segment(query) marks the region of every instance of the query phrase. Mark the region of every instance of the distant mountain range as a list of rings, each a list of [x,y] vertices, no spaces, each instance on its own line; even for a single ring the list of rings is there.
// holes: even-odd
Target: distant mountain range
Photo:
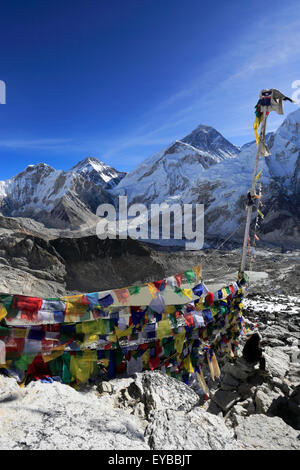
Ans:
[[[97,221],[95,214],[98,205],[105,202],[116,203],[118,195],[128,195],[128,203],[139,202],[146,204],[157,203],[203,203],[205,207],[205,234],[207,240],[223,239],[233,232],[236,240],[241,240],[244,228],[246,195],[250,187],[256,148],[255,142],[250,142],[239,148],[233,145],[212,127],[201,125],[185,137],[172,143],[143,162],[127,174],[114,169],[95,158],[89,157],[80,162],[68,171],[57,170],[43,163],[28,166],[25,170],[9,180],[0,182],[0,213],[7,217],[26,217],[42,223],[51,228],[78,230],[83,225],[92,227]],[[260,233],[261,238],[267,242],[288,247],[300,246],[300,203],[299,179],[300,163],[300,109],[289,115],[275,133],[268,133],[267,140],[271,153],[271,157],[261,158],[260,166],[262,170],[263,200],[264,205],[262,209],[265,216]]]
[[[120,172],[94,158],[89,157],[80,162],[68,171],[57,170],[43,163],[28,166],[25,170],[9,180],[0,182],[0,211],[2,215],[12,217],[28,217],[43,223],[48,227],[77,229],[83,224],[93,225],[97,220],[95,213],[99,204],[107,202],[112,203],[113,199],[108,190],[115,186],[125,176],[125,172]]]

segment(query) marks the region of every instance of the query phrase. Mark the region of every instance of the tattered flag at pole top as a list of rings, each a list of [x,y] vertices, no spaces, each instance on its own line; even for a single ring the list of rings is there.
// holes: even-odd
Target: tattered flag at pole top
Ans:
[[[255,107],[256,118],[253,126],[257,145],[259,144],[259,137],[258,130],[263,119],[264,111],[268,114],[272,111],[274,111],[278,114],[282,115],[284,114],[283,107],[283,102],[286,101],[294,102],[292,99],[286,96],[276,89],[266,89],[261,91],[258,102]],[[266,146],[266,153],[268,152],[268,155],[271,155]],[[263,139],[264,141],[265,136],[264,134]],[[267,156],[267,154],[263,155],[263,156]]]

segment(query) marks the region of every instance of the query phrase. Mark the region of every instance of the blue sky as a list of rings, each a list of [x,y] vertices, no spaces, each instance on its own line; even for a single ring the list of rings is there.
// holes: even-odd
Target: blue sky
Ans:
[[[200,124],[212,125],[237,146],[253,139],[254,106],[261,88],[277,88],[289,96],[293,93],[292,82],[300,79],[300,4],[298,0],[226,1],[176,0],[27,0],[3,0],[0,7],[0,40],[1,48],[0,79],[6,83],[6,105],[0,105],[0,153],[1,165],[0,180],[13,176],[30,164],[45,162],[59,169],[68,169],[87,156],[92,155],[121,170],[129,171],[146,158],[175,140],[184,136]],[[273,113],[269,120],[269,130],[275,130],[282,121],[281,117]],[[295,105],[287,103],[285,107],[287,113],[295,110]]]

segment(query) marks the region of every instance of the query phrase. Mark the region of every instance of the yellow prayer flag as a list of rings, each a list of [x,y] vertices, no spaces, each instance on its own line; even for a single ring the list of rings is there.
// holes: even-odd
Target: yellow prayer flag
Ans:
[[[174,343],[175,349],[177,352],[177,353],[181,354],[182,352],[185,339],[185,332],[181,332],[183,333],[179,333],[174,336]]]
[[[223,288],[221,289],[222,295],[222,297],[227,297],[228,296],[227,292],[225,288]]]
[[[165,309],[165,313],[170,314],[175,313],[176,311],[176,307],[173,305],[167,305]]]
[[[0,304],[0,320],[1,320],[6,317],[7,313],[7,311],[3,304]]]
[[[164,319],[166,320],[162,320],[157,323],[157,328],[156,332],[157,338],[159,338],[161,340],[172,335],[172,332],[169,319]]]
[[[142,357],[142,361],[143,369],[146,368],[148,368],[150,353],[149,349],[148,349],[143,353]]]
[[[130,336],[133,328],[133,325],[131,325],[125,330],[121,330],[116,327],[115,328],[115,334],[117,337],[119,339],[123,337],[125,337]]]
[[[183,363],[184,367],[186,370],[186,371],[190,373],[194,373],[194,368],[193,368],[190,356],[189,354],[184,360]]]
[[[201,279],[202,267],[203,266],[199,265],[193,268],[193,269],[196,275],[197,279],[197,280]]]
[[[192,289],[188,288],[186,289],[182,289],[182,293],[191,300],[192,300],[193,296],[193,293]]]
[[[88,355],[85,355],[81,357],[79,356],[74,356],[72,355],[70,359],[70,374],[71,372],[73,378],[80,382],[84,383],[88,381],[88,380],[91,376],[93,374],[96,362],[94,361],[89,360]]]
[[[206,383],[204,377],[202,369],[200,373],[201,374],[197,373],[197,376],[198,382],[201,387],[207,396],[208,394],[209,396],[209,390]]]
[[[259,137],[258,130],[263,117],[263,115],[260,117],[256,117],[255,121],[253,125],[255,136],[257,147],[259,143]]]
[[[29,330],[28,328],[14,328],[14,337],[17,338],[26,338],[27,336],[27,334]]]
[[[157,296],[158,291],[156,287],[152,284],[150,283],[146,284],[148,285],[148,288],[150,293],[153,298],[156,298]]]
[[[261,218],[264,219],[264,216],[258,208],[257,211]]]
[[[257,181],[260,177],[262,173],[262,170],[260,170],[260,172],[256,175],[256,179]]]
[[[113,334],[108,337],[108,341],[111,343],[116,343],[118,340],[117,336],[114,334]]]
[[[81,334],[96,335],[98,334],[103,335],[106,333],[104,324],[103,319],[98,319],[96,320],[79,323],[76,324],[76,333]]]
[[[60,349],[62,350],[51,350],[53,351],[49,354],[42,354],[43,361],[45,362],[45,363],[53,360],[59,357],[64,353],[64,349]]]

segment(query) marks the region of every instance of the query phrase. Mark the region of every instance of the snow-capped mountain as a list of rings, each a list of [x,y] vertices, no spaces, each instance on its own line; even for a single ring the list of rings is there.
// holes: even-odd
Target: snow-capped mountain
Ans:
[[[121,173],[93,158],[87,158],[68,171],[57,170],[46,164],[29,165],[25,170],[9,180],[0,182],[0,211],[2,215],[13,217],[29,217],[44,223],[49,227],[66,228],[72,229],[77,228],[84,223],[93,225],[97,219],[95,215],[98,205],[107,202],[112,202],[112,198],[106,189],[112,180],[121,178]]]
[[[106,189],[110,189],[117,185],[127,173],[118,171],[114,168],[93,157],[88,157],[81,161],[70,170],[79,174],[80,174],[90,181]]]
[[[0,182],[0,213],[5,216],[16,217],[27,217],[44,223],[49,227],[75,230],[84,225],[94,225],[99,219],[94,215],[99,204],[107,202],[117,204],[117,195],[127,195],[129,204],[140,202],[145,204],[160,203],[174,204],[203,203],[205,210],[205,241],[212,239],[223,239],[234,232],[234,238],[240,241],[244,232],[246,196],[250,186],[257,147],[254,141],[243,146],[241,150],[233,145],[212,127],[201,125],[186,137],[173,143],[144,161],[134,170],[126,175],[91,157],[80,162],[68,171],[57,170],[45,164],[29,165],[23,172],[8,180]],[[299,189],[300,153],[300,109],[288,116],[276,132],[268,134],[267,142],[271,152],[270,157],[260,159],[259,170],[262,169],[263,203],[262,211],[265,215],[260,231],[260,238],[268,242],[286,246],[300,246],[300,193]],[[114,184],[121,178],[119,185]]]
[[[272,156],[260,159],[258,171],[262,170],[262,175],[260,179],[262,186],[262,199],[263,205],[261,209],[265,217],[260,222],[259,237],[264,241],[285,247],[300,247],[300,212],[299,207],[300,197],[299,186],[300,156],[300,109],[289,115],[275,133],[268,133],[267,141]],[[201,173],[195,183],[180,195],[180,201],[186,203],[205,203],[205,231],[207,237],[217,237],[223,239],[236,230],[235,239],[242,239],[245,221],[245,207],[246,195],[250,187],[257,148],[255,142],[245,147],[235,159],[230,161],[226,160],[208,169],[205,173]],[[256,211],[253,211],[253,219],[256,215]]]
[[[240,241],[244,233],[246,195],[251,185],[254,163],[257,149],[255,141],[242,147],[241,152],[218,136],[213,142],[220,144],[212,153],[211,139],[204,139],[218,132],[211,129],[207,136],[205,126],[200,126],[190,135],[146,160],[133,171],[127,175],[115,189],[114,193],[127,194],[130,202],[174,204],[203,203],[205,210],[205,240],[216,238],[223,239],[234,232],[233,238]],[[300,166],[300,109],[288,116],[276,132],[267,134],[267,142],[271,151],[270,157],[260,159],[259,168],[262,172],[261,181],[263,189],[263,204],[262,211],[265,216],[260,231],[260,237],[267,242],[283,246],[300,246],[299,176]],[[204,145],[207,141],[207,145],[204,151]],[[199,147],[192,146],[191,142]]]
[[[272,151],[272,157],[267,160],[271,175],[284,189],[287,194],[296,196],[299,203],[300,193],[300,109],[289,114],[273,136],[269,145],[271,145]]]
[[[113,194],[127,194],[129,202],[161,202],[171,196],[176,196],[182,193],[188,187],[195,182],[200,174],[205,173],[208,168],[221,162],[224,160],[236,158],[239,153],[239,149],[224,138],[221,134],[211,127],[200,125],[190,134],[181,140],[177,140],[165,149],[156,153],[142,163],[134,170],[126,175],[114,190]]]

